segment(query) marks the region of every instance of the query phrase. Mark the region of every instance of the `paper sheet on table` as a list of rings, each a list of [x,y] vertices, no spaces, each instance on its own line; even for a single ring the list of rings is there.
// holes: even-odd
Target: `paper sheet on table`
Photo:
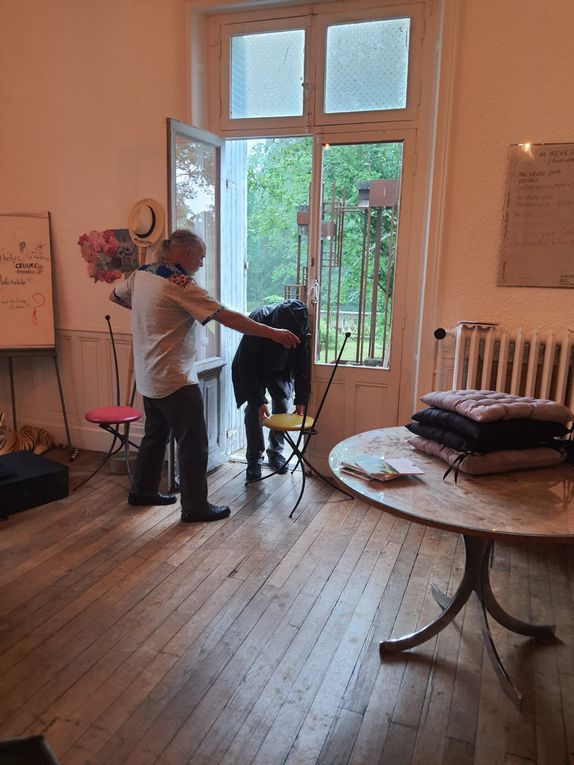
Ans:
[[[392,458],[384,459],[370,455],[364,455],[356,458],[355,462],[341,462],[341,470],[350,474],[369,480],[381,481],[385,482],[401,476],[422,474],[425,472],[407,458]]]

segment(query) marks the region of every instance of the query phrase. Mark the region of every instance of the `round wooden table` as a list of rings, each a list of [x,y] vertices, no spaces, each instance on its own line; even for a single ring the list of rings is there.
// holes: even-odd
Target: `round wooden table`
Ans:
[[[380,643],[381,655],[409,649],[433,637],[452,621],[473,593],[478,600],[482,636],[491,660],[507,694],[519,707],[522,696],[509,677],[498,655],[488,626],[487,613],[509,630],[532,637],[546,637],[554,634],[554,625],[534,625],[520,620],[507,613],[495,599],[489,580],[489,563],[494,541],[502,539],[526,539],[557,543],[574,542],[574,466],[563,463],[554,467],[474,477],[461,474],[456,485],[451,475],[443,481],[448,465],[437,458],[414,450],[408,444],[410,433],[403,427],[368,431],[348,438],[335,446],[329,455],[329,466],[337,481],[356,497],[387,512],[413,522],[462,534],[466,553],[464,574],[454,597],[449,597],[433,586],[433,595],[443,611],[436,619],[419,631]],[[367,481],[341,471],[341,462],[354,462],[357,457],[367,454],[386,458],[407,457],[425,472],[421,475],[400,477],[388,482]]]

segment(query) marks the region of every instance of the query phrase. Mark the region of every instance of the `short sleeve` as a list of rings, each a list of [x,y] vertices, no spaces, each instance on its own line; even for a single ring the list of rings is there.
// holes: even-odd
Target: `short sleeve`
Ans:
[[[131,271],[127,276],[118,286],[114,287],[113,292],[116,298],[124,305],[131,308],[132,304],[132,296],[135,273],[135,271]]]
[[[184,288],[176,290],[176,301],[198,321],[202,324],[206,324],[217,312],[223,308],[222,304],[214,298],[210,296],[206,290],[201,287],[194,281],[190,280]]]

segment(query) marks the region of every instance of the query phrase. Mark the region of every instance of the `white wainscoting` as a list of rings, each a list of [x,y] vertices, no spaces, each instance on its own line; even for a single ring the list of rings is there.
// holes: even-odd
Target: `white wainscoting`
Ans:
[[[58,330],[57,335],[58,361],[72,442],[75,448],[106,452],[110,443],[110,435],[85,420],[84,413],[94,407],[115,404],[116,396],[112,347],[108,333],[76,330]],[[65,426],[60,403],[55,366],[52,358],[26,356],[13,359],[14,390],[16,403],[16,419],[18,428],[26,424],[46,428],[59,442],[66,442]],[[222,416],[221,389],[223,376],[230,374],[229,365],[215,368],[207,361],[199,365],[200,382],[204,396],[211,451],[221,453],[229,452],[229,435],[237,436],[240,414],[234,406]],[[127,333],[114,333],[120,372],[120,400],[123,405],[129,400],[128,380],[131,358],[131,335]],[[0,358],[0,411],[6,411],[9,423],[13,427],[8,358]],[[143,433],[143,419],[131,426],[130,438],[138,443]],[[137,393],[134,405],[143,410],[142,398]]]
[[[107,332],[61,330],[56,333],[57,341],[58,361],[72,443],[74,447],[106,452],[109,446],[110,436],[95,425],[88,423],[84,417],[85,412],[92,408],[116,403],[116,397],[112,345]],[[32,425],[45,428],[60,442],[66,442],[66,436],[54,362],[52,358],[31,355],[13,358],[14,386],[17,427]],[[120,399],[123,404],[128,399],[127,382],[131,356],[131,334],[114,333],[120,371]],[[10,393],[8,360],[4,359],[0,373],[0,409],[7,412],[9,423],[13,426]],[[134,441],[139,441],[143,432],[142,423],[135,423],[130,430]],[[134,406],[142,406],[138,396]]]

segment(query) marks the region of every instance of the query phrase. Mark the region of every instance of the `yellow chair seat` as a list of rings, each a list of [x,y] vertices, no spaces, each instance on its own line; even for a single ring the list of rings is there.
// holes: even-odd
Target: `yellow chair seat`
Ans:
[[[267,427],[274,430],[283,432],[292,431],[300,431],[304,420],[305,424],[305,430],[312,427],[314,423],[314,418],[309,416],[303,417],[293,413],[287,413],[283,414],[275,414],[263,420],[262,424]]]

